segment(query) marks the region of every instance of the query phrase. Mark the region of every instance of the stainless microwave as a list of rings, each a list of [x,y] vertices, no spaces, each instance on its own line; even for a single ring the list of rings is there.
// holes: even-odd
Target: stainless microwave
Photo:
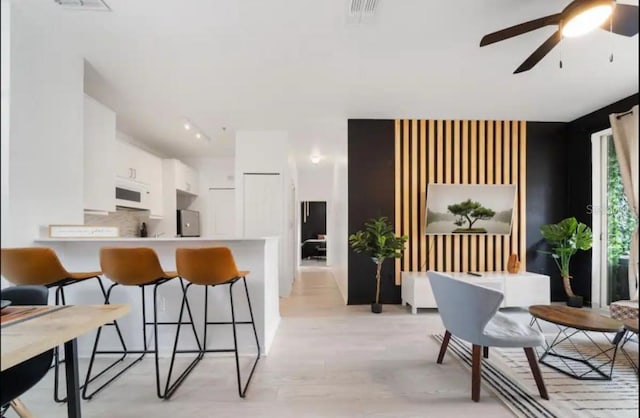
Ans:
[[[137,182],[119,179],[116,182],[115,192],[116,206],[129,207],[139,209],[149,209],[149,200],[150,194],[149,187],[145,184]]]

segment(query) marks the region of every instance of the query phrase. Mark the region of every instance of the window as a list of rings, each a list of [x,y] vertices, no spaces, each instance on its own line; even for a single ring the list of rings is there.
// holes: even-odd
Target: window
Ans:
[[[636,225],[636,221],[631,212],[624,191],[611,130],[610,128],[592,135],[593,165],[593,204],[592,208],[594,240],[592,264],[592,303],[594,307],[606,307],[613,301],[624,299],[629,299],[628,278],[628,267],[631,238]]]

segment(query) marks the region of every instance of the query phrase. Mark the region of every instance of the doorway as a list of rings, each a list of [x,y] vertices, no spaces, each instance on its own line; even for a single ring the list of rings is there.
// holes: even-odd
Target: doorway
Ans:
[[[300,241],[301,251],[300,266],[327,267],[327,201],[302,201],[300,207],[300,220],[301,224],[300,231]]]
[[[624,192],[615,148],[611,128],[592,134],[593,204],[592,208],[593,224],[592,289],[592,306],[606,308],[613,301],[629,299],[628,267],[631,239],[636,223],[635,219],[631,212]]]

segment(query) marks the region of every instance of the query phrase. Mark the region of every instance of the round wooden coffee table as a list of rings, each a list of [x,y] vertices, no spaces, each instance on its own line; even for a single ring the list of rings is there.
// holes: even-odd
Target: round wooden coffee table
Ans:
[[[531,325],[535,324],[542,331],[539,320],[545,321],[556,325],[558,332],[547,344],[545,350],[539,358],[539,362],[562,373],[577,379],[588,380],[611,380],[614,365],[618,347],[619,338],[609,338],[608,334],[622,335],[626,330],[621,322],[585,309],[576,308],[560,305],[536,305],[528,307],[532,318]],[[595,340],[590,332],[603,333],[606,337],[605,342]],[[544,359],[548,356],[553,356],[559,360],[553,364]],[[588,352],[577,347],[585,342],[589,344]],[[609,365],[609,374],[607,374],[601,370]],[[559,351],[560,345],[565,346]],[[594,364],[595,360],[600,364]]]
[[[638,369],[637,356],[635,362],[627,352],[624,347],[629,340],[635,335],[638,336],[639,331],[638,330],[639,323],[638,318],[633,319],[625,319],[623,322],[626,333],[622,343],[620,346],[620,349],[627,360],[631,365],[634,370],[638,373]]]

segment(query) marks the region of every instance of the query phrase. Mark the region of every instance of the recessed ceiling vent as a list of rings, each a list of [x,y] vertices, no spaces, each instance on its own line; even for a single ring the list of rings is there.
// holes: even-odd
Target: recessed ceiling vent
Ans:
[[[348,17],[348,23],[364,23],[367,19],[372,17],[375,14],[378,2],[378,0],[349,0]]]
[[[375,11],[377,3],[377,0],[350,0],[350,4],[349,8],[350,14],[355,16],[364,15],[368,16],[372,15]]]
[[[107,4],[104,0],[54,0],[55,3],[68,10],[91,11],[111,11],[110,7]]]

